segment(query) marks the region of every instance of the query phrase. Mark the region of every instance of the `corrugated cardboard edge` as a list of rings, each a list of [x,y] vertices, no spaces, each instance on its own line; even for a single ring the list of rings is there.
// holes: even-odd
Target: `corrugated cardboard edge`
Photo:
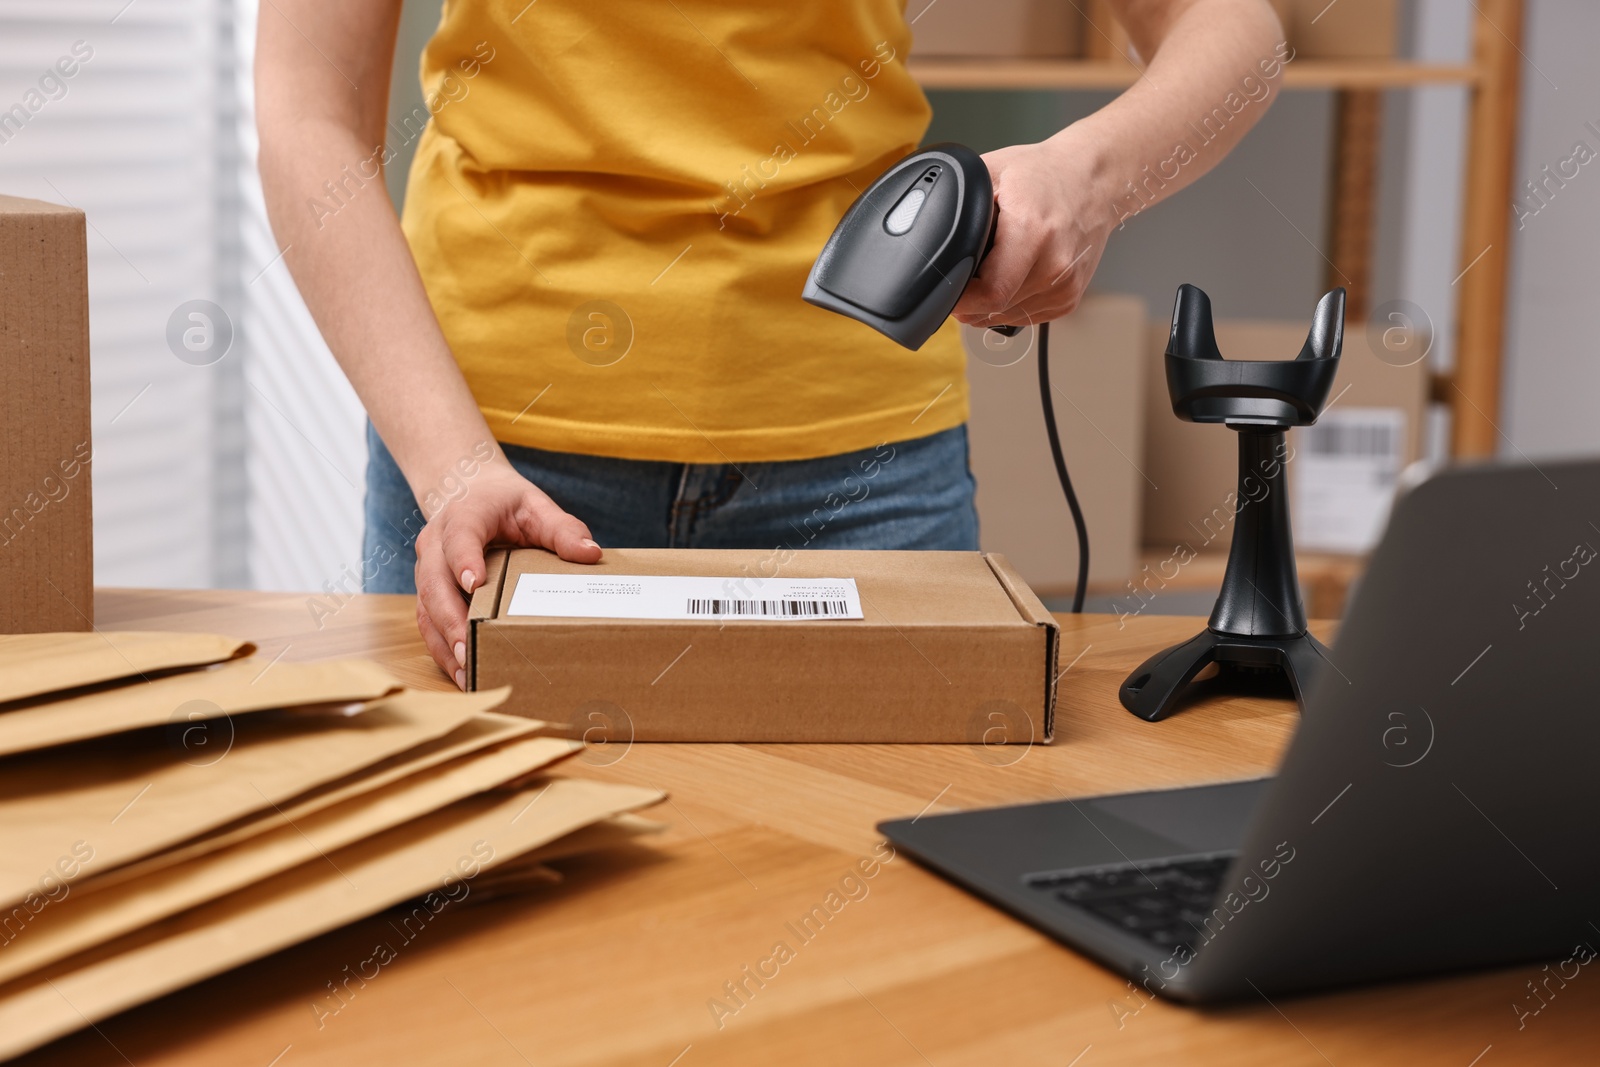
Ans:
[[[0,343],[0,449],[7,468],[0,472],[0,487],[8,520],[21,506],[31,531],[19,546],[9,526],[3,532],[6,551],[0,557],[0,633],[94,632],[93,531],[93,432],[91,409],[87,220],[81,208],[0,194],[0,223],[6,231],[6,254],[0,257],[8,309]],[[54,478],[76,459],[81,477]],[[58,488],[75,485],[59,497],[50,494],[44,480],[55,481]],[[28,501],[44,493],[38,511]]]
[[[1059,625],[1038,597],[1004,557],[996,553],[982,553],[983,558],[1021,616],[1042,629],[1045,635],[1046,649],[1045,661],[1046,671],[1044,690],[1044,743],[1050,743],[1053,738],[1057,684],[1057,664],[1060,639]]]
[[[467,690],[474,691],[477,687],[477,666],[479,641],[478,624],[496,618],[509,561],[510,550],[505,548],[490,549],[485,555],[486,571],[485,581],[474,591],[469,607],[468,622],[470,633],[469,649],[470,653],[467,665]]]

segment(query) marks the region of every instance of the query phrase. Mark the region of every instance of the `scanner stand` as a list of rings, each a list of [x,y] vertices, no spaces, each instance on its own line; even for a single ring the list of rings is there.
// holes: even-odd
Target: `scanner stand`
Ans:
[[[1248,688],[1273,675],[1284,677],[1302,709],[1311,683],[1328,660],[1326,647],[1308,632],[1297,578],[1287,495],[1286,464],[1291,461],[1284,432],[1291,426],[1313,424],[1327,399],[1342,346],[1344,290],[1335,289],[1320,300],[1305,347],[1294,360],[1271,362],[1226,361],[1216,348],[1208,297],[1196,287],[1185,285],[1179,291],[1166,358],[1168,384],[1175,414],[1188,421],[1223,423],[1238,434],[1238,479],[1233,537],[1223,584],[1205,631],[1148,659],[1125,680],[1118,693],[1125,709],[1148,721],[1159,721],[1177,710],[1196,676],[1215,663],[1217,686],[1229,689]]]

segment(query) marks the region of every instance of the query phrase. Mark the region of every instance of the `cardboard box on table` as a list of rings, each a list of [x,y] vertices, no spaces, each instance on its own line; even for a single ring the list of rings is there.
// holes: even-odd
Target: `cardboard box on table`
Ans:
[[[598,566],[573,565],[537,548],[491,552],[486,580],[474,594],[470,614],[467,676],[472,689],[512,684],[512,697],[501,709],[566,725],[571,734],[593,741],[868,742],[981,743],[1047,741],[1051,736],[1058,627],[1038,599],[1002,556],[954,552],[795,551],[781,548],[738,551],[611,549]],[[731,596],[759,595],[761,578],[854,578],[860,595],[862,619],[789,621],[520,617],[507,612],[523,575],[636,576],[701,576],[731,580]]]
[[[80,210],[0,194],[0,591],[0,633],[92,630],[93,580],[90,468],[91,453],[88,319],[85,218]]]

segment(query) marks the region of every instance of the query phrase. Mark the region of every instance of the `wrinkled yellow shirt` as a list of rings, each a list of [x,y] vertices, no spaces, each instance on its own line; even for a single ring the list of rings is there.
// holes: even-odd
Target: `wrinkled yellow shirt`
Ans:
[[[419,137],[402,222],[437,316],[492,431],[501,441],[559,451],[676,462],[734,462],[812,458],[918,437],[959,425],[968,415],[963,355],[953,322],[913,354],[864,326],[801,302],[810,264],[851,202],[879,174],[918,145],[931,110],[904,64],[910,36],[899,0],[823,0],[819,2],[680,0],[449,0],[421,62],[428,112],[390,125],[389,142]]]

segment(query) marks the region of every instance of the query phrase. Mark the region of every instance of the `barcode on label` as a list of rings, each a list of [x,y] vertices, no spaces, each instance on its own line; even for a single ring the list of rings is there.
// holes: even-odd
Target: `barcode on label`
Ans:
[[[1389,458],[1399,456],[1399,428],[1393,420],[1371,421],[1330,421],[1303,429],[1305,446],[1312,455]]]
[[[687,615],[792,617],[843,615],[849,614],[847,600],[757,600],[690,598],[687,602]]]

